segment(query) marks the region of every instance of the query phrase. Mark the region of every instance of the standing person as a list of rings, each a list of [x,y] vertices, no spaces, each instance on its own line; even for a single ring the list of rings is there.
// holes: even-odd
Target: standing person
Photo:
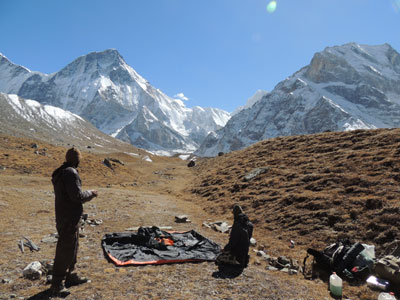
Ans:
[[[52,182],[54,187],[55,197],[55,204],[56,226],[59,237],[58,239],[54,263],[52,284],[50,290],[53,296],[67,296],[70,292],[66,287],[85,283],[89,280],[72,272],[75,266],[77,257],[79,233],[79,223],[83,210],[83,203],[87,202],[98,195],[97,190],[85,191],[81,191],[81,181],[77,169],[81,159],[81,154],[79,150],[75,148],[71,148],[66,153],[66,162],[52,173]]]
[[[250,241],[253,231],[253,225],[245,214],[240,206],[236,204],[233,208],[234,222],[232,227],[228,244],[224,248],[221,255],[217,259],[217,263],[225,264],[229,264],[236,265],[242,268],[247,267],[249,259],[248,250],[249,252]]]

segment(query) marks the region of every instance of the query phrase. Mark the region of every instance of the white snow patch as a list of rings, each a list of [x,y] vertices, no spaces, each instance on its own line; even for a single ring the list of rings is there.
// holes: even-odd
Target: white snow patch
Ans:
[[[187,160],[190,156],[190,154],[186,154],[184,155],[179,155],[179,158],[183,160]]]
[[[139,157],[140,155],[136,153],[124,152],[125,154],[135,157]]]
[[[153,162],[151,158],[148,156],[144,156],[142,159],[145,161],[149,162]]]

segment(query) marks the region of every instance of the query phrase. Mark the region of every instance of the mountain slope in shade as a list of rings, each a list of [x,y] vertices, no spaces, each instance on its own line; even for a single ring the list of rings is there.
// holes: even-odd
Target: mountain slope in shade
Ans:
[[[89,121],[102,131],[138,146],[146,147],[150,150],[170,151],[194,151],[209,133],[223,127],[229,118],[230,114],[220,109],[210,108],[187,108],[181,100],[171,98],[152,86],[124,61],[121,55],[114,48],[100,52],[94,52],[78,58],[58,72],[49,75],[38,72],[33,72],[23,67],[13,64],[4,56],[0,54],[0,91],[6,93],[13,93],[27,99],[33,99],[41,103],[59,107],[79,115]],[[154,133],[155,128],[160,128],[163,132],[159,134]]]
[[[54,106],[47,105],[43,105],[36,101],[32,100],[26,100],[16,95],[12,95],[0,93],[0,133],[7,135],[13,135],[43,140],[52,144],[73,145],[83,148],[89,147],[95,151],[124,151],[133,151],[134,147],[101,132],[90,123],[77,115]]]
[[[357,129],[385,128],[400,127],[400,55],[388,44],[376,46],[360,45],[353,42],[342,46],[330,47],[321,52],[315,54],[310,64],[278,84],[271,93],[264,96],[250,108],[241,111],[230,119],[224,128],[209,135],[195,153],[202,156],[214,156],[220,151],[227,152],[243,148],[261,140],[279,136],[284,136],[309,134],[326,131],[343,131]]]

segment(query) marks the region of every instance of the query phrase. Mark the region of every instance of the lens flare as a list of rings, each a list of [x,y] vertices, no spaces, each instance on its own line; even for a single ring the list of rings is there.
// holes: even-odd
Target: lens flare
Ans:
[[[400,13],[400,0],[392,0],[392,4],[394,9],[396,13]]]
[[[270,13],[276,12],[275,11],[277,7],[277,1],[270,1],[267,6],[267,11]]]

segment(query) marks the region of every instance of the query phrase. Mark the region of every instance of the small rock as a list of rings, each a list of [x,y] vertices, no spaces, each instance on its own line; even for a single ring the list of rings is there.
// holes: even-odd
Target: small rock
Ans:
[[[290,240],[289,246],[290,248],[294,248],[295,246],[295,242],[292,240]]]
[[[113,162],[118,163],[124,166],[125,164],[121,161],[119,159],[109,158],[109,160]]]
[[[278,261],[280,264],[285,266],[289,264],[290,266],[290,260],[284,256],[280,256],[279,258],[278,256]]]
[[[255,247],[257,243],[256,239],[252,238],[250,240],[250,245],[254,247],[254,245]]]
[[[51,244],[53,243],[57,243],[58,239],[58,235],[52,234],[49,235],[45,237],[40,241],[43,243]]]
[[[284,268],[280,270],[282,272],[289,273],[289,269],[288,268]]]
[[[208,223],[204,222],[203,221],[202,226],[203,226],[207,228],[211,229],[211,227]]]
[[[224,152],[220,152],[219,151],[218,156],[223,156],[224,154]]]
[[[175,216],[175,222],[178,223],[190,223],[191,221],[188,217],[187,215],[181,215],[179,216]]]
[[[11,284],[13,281],[11,279],[7,278],[4,278],[0,281],[4,284]]]
[[[103,164],[113,170],[113,167],[111,161],[107,158],[106,157],[103,161]]]
[[[211,225],[214,230],[224,233],[227,233],[229,231],[230,227],[226,222],[221,222],[223,223],[215,223]]]
[[[257,251],[256,254],[257,256],[261,256],[266,255],[264,251]]]
[[[33,280],[38,279],[41,277],[42,273],[42,265],[39,261],[35,261],[26,266],[25,269],[23,271],[23,276],[26,278]]]
[[[31,145],[31,148],[38,149],[39,148],[38,144],[34,143]]]
[[[291,275],[297,275],[298,273],[298,271],[293,269],[289,269],[288,274]]]
[[[11,299],[13,299],[17,297],[17,295],[15,294],[10,294],[9,297]]]
[[[264,260],[269,261],[271,258],[272,257],[268,255],[263,251],[258,251],[257,254],[257,256],[261,256]]]
[[[187,167],[190,167],[188,168],[193,167],[196,165],[195,161],[191,160],[188,164]]]
[[[247,181],[249,181],[261,174],[266,173],[268,170],[268,168],[256,168],[254,169],[244,176],[244,180]]]
[[[50,284],[52,281],[53,276],[51,275],[47,275],[46,278],[46,284]]]
[[[100,219],[95,219],[94,222],[95,225],[100,225],[104,222]]]
[[[275,267],[271,266],[267,266],[266,269],[272,271],[278,271],[279,269]]]

